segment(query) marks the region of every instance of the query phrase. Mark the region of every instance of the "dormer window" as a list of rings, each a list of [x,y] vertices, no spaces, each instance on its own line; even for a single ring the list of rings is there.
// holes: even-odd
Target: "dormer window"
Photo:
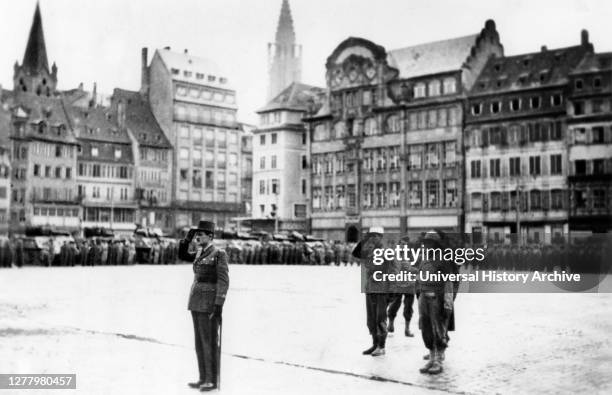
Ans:
[[[200,80],[204,79],[204,74],[202,73],[196,73],[196,79]]]
[[[521,106],[521,101],[519,98],[515,98],[510,101],[510,107],[511,111],[519,111]]]
[[[540,108],[540,97],[533,97],[531,98],[530,99],[530,105],[532,109],[536,109]]]
[[[115,149],[114,154],[115,159],[120,159],[122,157],[122,153],[121,149]]]
[[[97,157],[99,155],[99,151],[97,147],[91,147],[91,156],[93,157]]]
[[[481,115],[482,111],[482,104],[480,103],[476,104],[473,104],[471,108],[472,115],[477,116]]]
[[[494,69],[496,72],[500,72],[501,70],[501,64],[496,64],[494,65]]]
[[[183,73],[184,77],[188,78],[192,77],[192,74],[194,74],[190,71],[185,70]]]
[[[208,77],[208,82],[212,82],[216,81],[216,76],[210,75]]]
[[[501,103],[499,102],[495,102],[491,103],[491,108],[490,106],[491,113],[495,114],[500,112],[501,108]]]
[[[524,67],[528,67],[530,64],[530,59],[528,58],[524,59],[523,59],[522,63]]]
[[[179,69],[173,68],[172,67],[171,72],[174,75],[178,75],[180,71]]]
[[[597,89],[602,87],[601,78],[599,77],[595,77],[593,80],[593,88]]]
[[[576,79],[575,82],[575,89],[578,90],[582,90],[583,88],[583,80],[581,79]]]
[[[417,98],[422,98],[426,96],[426,87],[424,83],[417,83],[414,87],[414,97]]]
[[[554,106],[560,106],[562,103],[562,98],[561,94],[555,94],[551,96],[551,104]]]

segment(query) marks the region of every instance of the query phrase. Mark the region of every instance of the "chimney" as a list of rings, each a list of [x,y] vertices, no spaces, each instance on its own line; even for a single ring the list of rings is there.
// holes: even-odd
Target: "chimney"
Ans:
[[[542,46],[541,47],[541,52],[545,52],[547,51],[547,47],[548,46],[544,45]]]
[[[184,49],[184,54],[188,54],[188,49]]]
[[[97,98],[97,84],[95,81],[93,84],[93,89],[91,99],[89,103],[89,107],[94,107],[96,106]]]
[[[581,32],[581,45],[584,46],[588,46],[589,44],[589,34],[587,30],[585,29],[584,28]]]
[[[143,47],[141,53],[141,83],[140,94],[144,97],[148,97],[149,87],[149,81],[148,58],[148,49],[145,47]]]
[[[78,86],[78,89],[82,91],[83,89],[83,82],[80,82]]]
[[[171,51],[171,47],[170,46],[166,46],[165,48],[164,46],[164,49],[169,51],[170,49]]]

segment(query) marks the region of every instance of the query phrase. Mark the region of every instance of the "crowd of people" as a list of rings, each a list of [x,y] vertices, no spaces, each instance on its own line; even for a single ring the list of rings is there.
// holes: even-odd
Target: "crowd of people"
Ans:
[[[138,242],[132,237],[111,238],[97,237],[80,239],[44,237],[34,238],[0,237],[0,267],[32,265],[51,266],[81,266],[146,264],[176,264],[181,262],[178,258],[178,240],[166,237],[152,238],[148,241],[146,248],[139,247]],[[529,270],[550,271],[557,267],[568,272],[593,273],[605,271],[604,265],[612,255],[612,245],[608,239],[597,239],[586,242],[567,244],[530,244],[519,246],[515,244],[491,244],[485,247],[485,260],[480,262],[474,261],[465,265],[467,270],[482,269],[524,271]],[[356,243],[348,243],[337,241],[313,241],[261,239],[219,239],[213,240],[216,247],[226,250],[230,264],[263,265],[271,264],[286,265],[358,265],[361,263],[351,253]]]

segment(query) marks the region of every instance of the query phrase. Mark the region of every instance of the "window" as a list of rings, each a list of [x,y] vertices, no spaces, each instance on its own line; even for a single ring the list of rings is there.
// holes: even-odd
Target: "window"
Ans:
[[[217,188],[220,189],[225,189],[226,187],[226,177],[225,172],[221,171],[220,171],[218,172],[217,173]]]
[[[115,149],[114,155],[115,159],[120,159],[122,156],[122,150],[120,149]]]
[[[184,182],[185,181],[187,181],[188,177],[188,169],[180,169],[179,174],[180,172],[180,180]]]
[[[560,106],[562,103],[562,95],[560,94],[555,94],[551,96],[551,102],[552,106]]]
[[[390,148],[389,157],[389,167],[391,170],[395,170],[399,168],[399,147],[395,146],[397,147],[392,147]]]
[[[444,80],[444,94],[451,94],[456,92],[456,80],[453,78],[447,78],[445,79]]]
[[[602,82],[600,77],[594,77],[593,82],[593,88],[597,89],[602,87]]]
[[[188,160],[189,158],[189,149],[187,148],[181,148],[179,152],[179,158],[181,159]]]
[[[173,75],[178,75],[180,71],[178,69],[174,68],[172,68],[171,71]]]
[[[265,145],[266,137],[263,133],[261,136],[260,134],[260,145]]]
[[[313,188],[312,189],[312,203],[313,209],[320,209],[321,207],[321,187],[315,187]]]
[[[437,168],[439,165],[439,160],[438,145],[434,143],[435,144],[427,144],[426,147],[426,167],[429,168]]]
[[[307,169],[308,167],[307,159],[306,155],[301,155],[301,168],[303,169]]]
[[[510,176],[520,176],[521,172],[520,167],[520,157],[513,157],[509,159],[509,168]]]
[[[550,158],[550,171],[551,175],[558,175],[562,174],[562,156],[561,154],[557,154],[555,155],[551,155]]]
[[[480,193],[476,193],[476,192],[471,194],[471,210],[474,211],[478,211],[482,210],[482,194]]]
[[[294,204],[294,216],[297,218],[305,218],[306,216],[306,205],[304,204]]]
[[[438,207],[439,203],[439,180],[427,180],[426,183],[427,206],[431,208]]]
[[[521,106],[521,101],[519,98],[515,98],[510,101],[510,107],[511,111],[519,111]]]
[[[542,203],[541,194],[539,190],[531,190],[529,195],[530,199],[530,209],[533,210],[540,210],[542,207]]]
[[[495,114],[500,112],[501,108],[501,102],[492,102],[491,105],[490,109],[491,113]]]
[[[584,102],[580,101],[577,101],[573,103],[574,111],[574,115],[584,115],[585,113]]]
[[[490,177],[492,178],[496,178],[500,177],[501,172],[500,171],[500,164],[501,160],[499,158],[497,159],[490,159],[489,164]]]
[[[592,190],[593,198],[593,208],[605,208],[606,200],[606,193],[605,189],[594,189]]]
[[[540,157],[538,156],[531,156],[529,159],[529,174],[532,176],[536,176],[541,174]]]
[[[277,142],[277,133],[272,133],[271,136],[271,144],[276,144]]]
[[[493,192],[490,194],[491,198],[490,210],[493,211],[499,211],[501,208],[501,193],[497,192]]]
[[[583,88],[583,80],[581,79],[576,79],[575,82],[575,89],[578,90],[582,90]]]
[[[355,207],[356,205],[356,193],[355,186],[354,184],[350,184],[348,185],[347,186],[347,195],[348,207]]]
[[[390,186],[389,203],[391,207],[399,207],[400,203],[400,189],[399,182],[393,182],[389,184],[391,185]]]
[[[604,128],[603,126],[599,126],[597,127],[593,127],[592,130],[592,143],[595,144],[603,144],[604,142]]]
[[[34,164],[33,169],[33,175],[35,176],[39,176],[40,174],[40,165],[36,164]]]
[[[377,186],[376,190],[377,202],[377,207],[382,208],[386,207],[387,205],[387,184],[385,183],[378,183]]]
[[[541,104],[540,97],[531,97],[530,100],[530,105],[532,109],[539,109]]]
[[[91,154],[93,157],[97,157],[99,153],[98,148],[96,147],[91,147]]]
[[[55,157],[61,157],[62,155],[62,147],[60,145],[56,145],[55,148]]]
[[[412,145],[410,146],[409,147],[409,157],[408,166],[410,170],[414,170],[421,169],[422,165],[422,156],[423,146],[421,145]]]
[[[586,173],[586,160],[576,160],[575,162],[574,160],[574,165],[575,175],[585,175]]]
[[[457,207],[457,184],[456,180],[444,180],[443,184],[444,190],[444,207]]]
[[[301,191],[302,195],[306,195],[307,191],[307,184],[305,179],[302,179],[301,182]]]
[[[603,106],[604,108],[604,104],[603,100],[599,99],[594,99],[592,102],[592,113],[600,113],[604,111]]]
[[[260,180],[259,183],[259,193],[260,195],[264,195],[266,192],[265,184],[265,180]]]
[[[433,128],[437,126],[437,111],[435,110],[430,110],[428,113],[428,126],[429,128]]]
[[[364,127],[364,133],[366,136],[377,135],[378,133],[378,129],[376,121],[374,118],[368,118],[365,120]]]
[[[364,195],[363,200],[363,207],[365,208],[369,208],[373,206],[374,202],[374,185],[371,183],[365,183],[363,186]]]
[[[593,170],[592,174],[596,175],[600,175],[605,173],[605,164],[604,159],[594,159],[592,165],[593,163]]]
[[[271,158],[271,167],[272,169],[276,169],[277,165],[277,157],[276,155],[272,155]]]
[[[324,207],[329,210],[335,209],[334,208],[334,198],[333,187],[331,186],[325,186],[324,191]]]
[[[562,209],[563,207],[563,191],[561,190],[552,190],[551,193],[551,208],[554,209]]]
[[[481,161],[479,160],[474,160],[472,161],[471,162],[471,178],[480,178],[481,176]]]
[[[473,104],[471,108],[471,111],[472,115],[477,116],[481,115],[482,109],[482,104]]]
[[[425,93],[426,87],[424,83],[416,83],[414,87],[414,97],[417,98],[422,98],[426,96],[426,91]]]
[[[439,96],[441,92],[440,91],[440,81],[434,80],[429,83],[429,87],[428,88],[429,92],[429,96]]]
[[[61,167],[56,167],[55,170],[55,178],[61,178],[61,169],[62,171]]]

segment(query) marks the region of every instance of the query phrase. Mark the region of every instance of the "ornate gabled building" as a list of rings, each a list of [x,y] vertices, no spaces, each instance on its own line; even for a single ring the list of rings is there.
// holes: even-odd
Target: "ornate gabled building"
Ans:
[[[587,54],[569,76],[569,92],[567,105],[568,115],[568,184],[570,200],[569,219],[570,234],[606,232],[612,231],[612,53]]]
[[[308,211],[307,206],[309,194],[309,169],[307,155],[307,130],[301,118],[312,113],[319,104],[324,89],[300,83],[292,83],[265,106],[258,111],[260,120],[258,128],[253,131],[253,189],[252,198],[253,204],[252,227],[270,231],[296,231],[305,232],[308,227],[307,217]]]
[[[173,231],[173,218],[170,199],[172,191],[171,177],[173,152],[171,144],[153,115],[150,105],[140,92],[129,91],[121,89],[115,89],[111,101],[111,107],[118,120],[120,126],[124,128],[132,142],[135,172],[135,187],[134,198],[139,208],[139,214],[136,222],[145,227],[159,228],[168,233]]]
[[[593,52],[593,46],[589,41],[587,32],[583,30],[580,45],[557,49],[542,48],[540,52],[490,59],[470,91],[466,112],[465,142],[466,182],[466,220],[465,231],[473,234],[475,241],[508,242],[519,234],[519,242],[550,242],[568,234],[568,208],[567,179],[568,171],[566,109],[569,74],[585,57]]]
[[[319,113],[306,119],[310,126],[309,154],[311,159],[311,229],[314,234],[331,239],[354,241],[361,229],[376,225],[383,226],[391,232],[418,232],[434,227],[457,231],[462,228],[462,142],[463,100],[489,57],[502,56],[503,50],[493,21],[488,21],[479,34],[388,51],[381,46],[361,38],[350,38],[341,43],[328,58],[326,66],[327,96]]]
[[[77,160],[77,192],[83,211],[81,227],[100,227],[111,229],[117,233],[131,234],[135,228],[137,204],[134,198],[134,161],[132,143],[125,128],[121,126],[116,115],[112,113],[110,108],[95,106],[84,108],[72,106],[67,109],[79,146]]]
[[[296,37],[293,24],[293,20],[288,0],[283,0],[275,37],[275,43],[268,43],[268,66],[269,80],[267,98],[268,102],[277,96],[277,95],[293,82],[301,82],[302,54],[302,46],[296,43]]]
[[[80,211],[75,182],[77,149],[78,143],[75,137],[72,124],[66,111],[67,103],[56,93],[57,71],[55,65],[49,70],[40,10],[37,4],[22,64],[16,64],[15,68],[13,93],[9,103],[11,114],[12,168],[11,213],[10,226],[12,231],[19,231],[28,226],[50,225],[63,230],[77,230],[79,226]]]

